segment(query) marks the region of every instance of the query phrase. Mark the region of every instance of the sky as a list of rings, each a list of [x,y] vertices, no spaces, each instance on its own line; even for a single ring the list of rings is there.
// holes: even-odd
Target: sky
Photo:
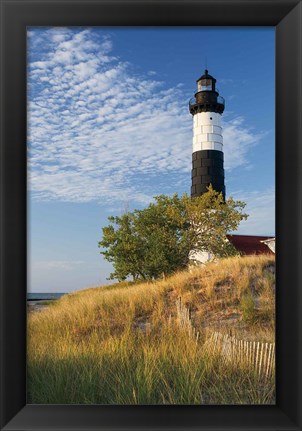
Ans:
[[[122,214],[127,210],[146,207],[158,194],[191,193],[192,117],[188,109],[188,100],[195,95],[196,81],[207,67],[210,74],[216,78],[219,94],[225,98],[225,110],[222,116],[226,194],[247,203],[248,221],[242,222],[237,233],[252,235],[275,235],[275,32],[273,27],[223,27],[123,27],[29,27],[27,40],[28,128],[28,292],[67,292],[109,283],[107,278],[112,270],[111,264],[105,261],[97,245],[102,236],[102,227],[108,225],[108,216]]]

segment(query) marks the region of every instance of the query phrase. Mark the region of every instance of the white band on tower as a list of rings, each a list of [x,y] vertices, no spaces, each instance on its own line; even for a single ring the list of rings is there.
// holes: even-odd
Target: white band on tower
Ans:
[[[193,115],[193,153],[197,151],[206,150],[212,150],[223,151],[223,142],[221,122],[221,114],[213,112],[201,112]]]

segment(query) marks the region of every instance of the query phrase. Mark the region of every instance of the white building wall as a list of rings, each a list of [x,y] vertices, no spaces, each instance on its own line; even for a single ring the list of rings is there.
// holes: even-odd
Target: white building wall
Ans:
[[[275,238],[271,238],[266,240],[260,241],[263,243],[268,246],[270,250],[274,253],[275,253]]]
[[[191,251],[189,255],[189,259],[192,263],[196,264],[200,264],[205,263],[213,259],[214,257],[215,256],[210,253],[205,251]]]

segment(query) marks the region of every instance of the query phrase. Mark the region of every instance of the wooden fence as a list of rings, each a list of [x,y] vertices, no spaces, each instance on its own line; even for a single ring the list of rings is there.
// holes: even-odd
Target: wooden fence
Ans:
[[[207,339],[206,344],[207,348],[220,355],[225,361],[230,362],[236,366],[241,365],[247,366],[249,369],[253,369],[258,376],[268,378],[275,374],[275,343],[269,343],[252,341],[240,340],[227,334],[222,334],[218,332],[213,332]]]
[[[176,302],[177,318],[177,320],[179,325],[182,329],[186,331],[189,337],[195,339],[197,343],[199,337],[199,332],[193,327],[190,315],[190,311],[189,310],[183,303],[181,298],[180,296]]]
[[[209,353],[217,354],[222,357],[223,360],[235,366],[245,366],[254,370],[259,377],[268,378],[273,376],[275,372],[275,343],[268,343],[262,342],[241,340],[233,336],[227,334],[223,334],[219,332],[212,332],[207,335],[204,347]],[[180,327],[187,332],[188,336],[198,341],[199,337],[199,333],[193,326],[189,310],[183,303],[181,297],[176,302],[177,320]]]

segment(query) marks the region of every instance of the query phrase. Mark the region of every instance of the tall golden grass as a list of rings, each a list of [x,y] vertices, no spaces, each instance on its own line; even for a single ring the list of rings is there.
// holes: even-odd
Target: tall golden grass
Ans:
[[[67,295],[41,311],[30,312],[28,318],[28,403],[77,404],[274,404],[275,391],[274,377],[263,383],[251,369],[225,364],[218,355],[208,353],[204,348],[205,332],[213,330],[232,331],[250,340],[274,342],[274,276],[272,272],[274,258],[270,256],[254,256],[250,257],[233,257],[178,273],[164,280],[138,284],[119,283],[115,285],[88,289]],[[201,334],[198,340],[189,336],[177,323],[176,300],[181,296],[184,304],[190,309],[192,322],[197,331]],[[245,299],[249,295],[252,302],[246,310]]]

